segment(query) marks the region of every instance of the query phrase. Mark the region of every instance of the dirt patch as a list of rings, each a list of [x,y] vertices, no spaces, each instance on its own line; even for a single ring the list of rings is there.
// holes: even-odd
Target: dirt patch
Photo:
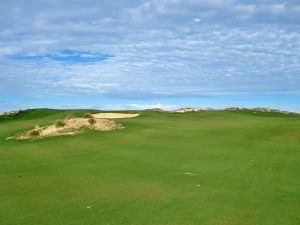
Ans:
[[[41,127],[37,126],[33,129],[23,133],[7,138],[8,139],[35,139],[50,136],[69,135],[73,135],[80,132],[83,128],[86,128],[101,131],[106,131],[120,129],[125,128],[120,124],[119,124],[112,120],[102,119],[95,118],[91,124],[90,118],[72,118],[70,119],[65,119],[64,121],[64,125],[59,127],[56,126],[58,125],[53,125]]]
[[[164,112],[164,110],[160,108],[151,108],[149,109],[145,109],[145,111],[159,112]]]
[[[18,111],[13,111],[0,113],[0,117],[7,118],[13,118],[22,111],[20,110]]]
[[[284,111],[278,109],[266,108],[261,107],[251,108],[245,108],[233,107],[229,107],[231,108],[227,108],[224,110],[231,111],[240,111],[238,110],[247,111],[253,111],[253,113],[264,112],[273,112],[285,114],[296,115],[299,113]]]
[[[188,172],[186,172],[185,175],[194,175],[194,173]]]
[[[174,111],[174,112],[178,113],[182,113],[197,112],[205,112],[210,111],[214,111],[217,109],[209,108],[181,108],[179,109]]]
[[[96,114],[92,114],[93,117],[99,119],[110,119],[127,118],[131,118],[139,116],[138,112],[137,114],[131,113],[98,113]]]

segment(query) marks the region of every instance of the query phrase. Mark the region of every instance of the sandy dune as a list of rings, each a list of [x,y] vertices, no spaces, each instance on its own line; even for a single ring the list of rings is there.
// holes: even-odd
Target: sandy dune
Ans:
[[[86,128],[101,131],[106,131],[120,129],[124,128],[122,125],[115,122],[113,120],[101,119],[98,118],[94,119],[93,123],[90,123],[88,118],[73,118],[71,119],[66,119],[64,120],[64,124],[62,127],[58,127],[55,125],[46,126],[42,127],[37,126],[33,129],[26,132],[21,133],[8,138],[7,139],[7,140],[12,139],[35,139],[50,136],[69,135],[73,135],[79,132],[81,128]],[[34,131],[36,135],[32,135]]]
[[[99,113],[95,114],[92,114],[93,117],[99,119],[109,119],[126,118],[131,118],[139,116],[139,114],[127,113]]]

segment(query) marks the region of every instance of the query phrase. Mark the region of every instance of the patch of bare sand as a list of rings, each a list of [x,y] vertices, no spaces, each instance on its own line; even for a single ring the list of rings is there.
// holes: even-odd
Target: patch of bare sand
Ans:
[[[92,114],[93,117],[99,119],[110,119],[127,118],[131,118],[139,116],[139,114],[137,113],[99,113],[95,114]]]
[[[77,133],[79,133],[82,128],[86,128],[101,131],[106,131],[120,129],[125,128],[120,124],[119,124],[112,120],[102,119],[92,118],[94,119],[88,118],[70,118],[72,119],[68,119],[64,120],[64,125],[59,127],[55,125],[46,126],[42,127],[37,126],[33,129],[23,133],[7,138],[8,139],[33,139],[45,137],[50,136],[69,135],[73,135]],[[92,122],[90,121],[93,120]]]

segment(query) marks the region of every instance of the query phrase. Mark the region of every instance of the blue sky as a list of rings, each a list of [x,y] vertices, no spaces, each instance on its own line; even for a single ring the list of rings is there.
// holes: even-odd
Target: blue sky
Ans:
[[[300,112],[300,2],[293,0],[286,1],[268,0],[245,1],[231,0],[113,0],[107,1],[85,0],[27,0],[2,0],[0,6],[0,111],[39,107],[62,108],[88,108],[127,109],[157,107],[169,109],[185,106],[222,108],[229,106],[237,106],[250,107],[254,106],[271,107]]]

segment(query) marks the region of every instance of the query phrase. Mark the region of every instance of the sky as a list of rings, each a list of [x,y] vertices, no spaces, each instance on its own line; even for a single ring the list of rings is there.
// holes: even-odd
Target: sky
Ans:
[[[247,107],[268,107],[300,112],[300,1],[296,0],[279,1],[275,0],[139,0],[112,0],[106,1],[86,0],[1,0],[0,7],[0,112],[21,109],[41,107],[56,108],[138,109],[160,107],[166,109],[173,109],[181,107],[204,107],[223,108],[232,106]]]

